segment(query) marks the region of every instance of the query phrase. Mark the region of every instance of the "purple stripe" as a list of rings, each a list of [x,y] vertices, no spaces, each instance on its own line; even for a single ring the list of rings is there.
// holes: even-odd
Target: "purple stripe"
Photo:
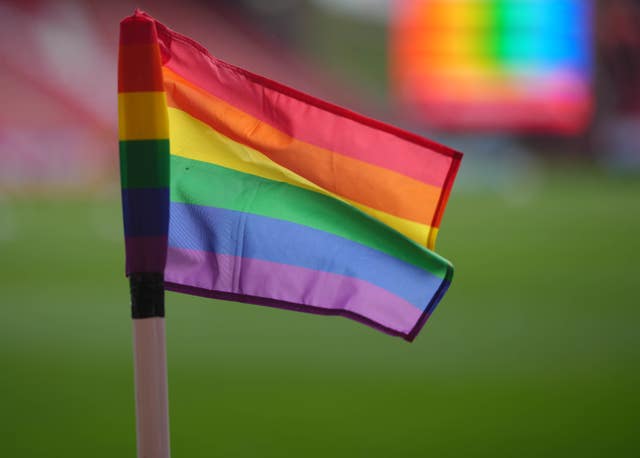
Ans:
[[[267,298],[267,306],[285,302],[285,307],[320,313],[343,314],[388,331],[394,335],[408,336],[423,316],[423,312],[407,301],[384,289],[357,278],[295,266],[254,259],[169,247],[165,275],[168,289],[224,298],[225,293],[232,295],[231,300],[240,300],[244,297]],[[201,293],[206,291],[223,293],[221,295]],[[429,303],[433,297],[424,297],[425,304]],[[244,302],[259,302],[250,300]]]
[[[166,262],[167,236],[161,236],[157,237],[125,237],[126,257],[126,274],[145,272],[163,272]]]

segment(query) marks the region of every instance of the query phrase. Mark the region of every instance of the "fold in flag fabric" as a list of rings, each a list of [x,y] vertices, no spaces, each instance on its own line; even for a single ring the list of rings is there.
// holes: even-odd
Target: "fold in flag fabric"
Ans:
[[[452,264],[432,251],[438,228],[462,155],[441,145],[333,105],[216,59],[196,42],[173,31],[140,10],[121,22],[119,61],[119,135],[127,272],[163,272],[166,290],[314,313],[346,316],[393,335],[413,340],[445,293],[452,279]]]

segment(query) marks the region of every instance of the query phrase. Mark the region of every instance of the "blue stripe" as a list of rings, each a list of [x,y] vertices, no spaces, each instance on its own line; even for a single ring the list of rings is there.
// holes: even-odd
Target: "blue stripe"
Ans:
[[[169,218],[168,208],[169,202],[169,188],[130,188],[126,189],[122,189],[122,202],[125,237],[160,236],[167,235]]]
[[[178,248],[204,251],[281,263],[358,278],[383,288],[403,298],[421,310],[425,308],[444,280],[430,273],[387,254],[330,233],[287,221],[226,209],[171,202],[170,211],[169,245]]]

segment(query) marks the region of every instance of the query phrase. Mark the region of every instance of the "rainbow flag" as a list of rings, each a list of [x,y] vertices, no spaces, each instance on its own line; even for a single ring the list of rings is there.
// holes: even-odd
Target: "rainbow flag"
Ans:
[[[194,41],[171,30],[139,10],[121,22],[119,65],[119,127],[123,209],[128,273],[163,272],[166,290],[322,314],[346,316],[412,341],[450,285],[453,270],[450,263],[432,251],[438,228],[462,155],[436,143],[338,107],[216,59]]]

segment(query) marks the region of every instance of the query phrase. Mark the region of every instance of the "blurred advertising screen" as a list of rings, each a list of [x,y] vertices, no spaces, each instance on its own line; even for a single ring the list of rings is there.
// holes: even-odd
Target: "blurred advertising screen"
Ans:
[[[551,133],[573,135],[583,132],[589,125],[592,109],[592,2],[588,0],[396,0],[392,5],[390,44],[391,76],[395,94],[402,106],[429,126],[449,130],[480,130]]]

